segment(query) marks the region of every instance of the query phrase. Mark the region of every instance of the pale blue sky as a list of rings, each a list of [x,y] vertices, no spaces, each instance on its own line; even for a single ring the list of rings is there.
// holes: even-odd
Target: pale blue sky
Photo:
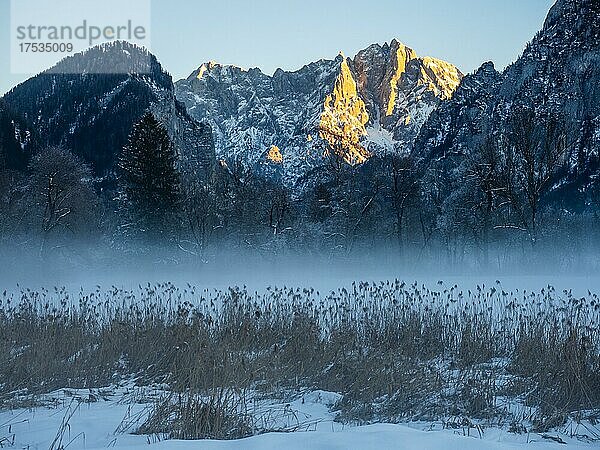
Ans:
[[[465,72],[471,72],[483,62],[491,60],[501,69],[518,57],[524,46],[540,28],[554,0],[347,0],[152,0],[152,49],[166,69],[177,79],[185,77],[205,61],[214,60],[247,68],[258,67],[270,74],[278,67],[288,70],[294,70],[309,62],[323,58],[334,58],[340,50],[349,56],[372,43],[389,41],[396,38],[415,49],[420,54],[448,60]],[[9,52],[9,0],[0,0],[0,95],[27,76],[11,76]],[[54,2],[47,1],[48,9]]]

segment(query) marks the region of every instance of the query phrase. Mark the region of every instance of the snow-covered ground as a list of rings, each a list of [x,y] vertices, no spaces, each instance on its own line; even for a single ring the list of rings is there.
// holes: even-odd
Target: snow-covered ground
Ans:
[[[597,448],[598,444],[584,443],[553,432],[545,437],[535,434],[514,435],[497,429],[471,430],[464,429],[444,430],[440,424],[428,424],[424,423],[405,425],[381,424],[357,427],[346,427],[333,421],[334,414],[329,411],[329,405],[339,398],[336,394],[318,391],[308,393],[291,403],[269,405],[275,414],[288,421],[296,421],[302,431],[286,433],[270,433],[236,441],[174,441],[164,440],[156,436],[141,436],[131,434],[148,404],[132,402],[136,394],[131,391],[114,390],[74,391],[57,391],[46,398],[51,399],[52,406],[18,409],[0,412],[0,446],[19,449],[92,449],[113,448],[123,450],[146,449],[169,450],[189,449],[226,450],[271,449],[281,450],[330,449],[396,449],[491,450],[528,449],[569,450]],[[563,440],[566,444],[560,444],[551,440],[550,436]]]

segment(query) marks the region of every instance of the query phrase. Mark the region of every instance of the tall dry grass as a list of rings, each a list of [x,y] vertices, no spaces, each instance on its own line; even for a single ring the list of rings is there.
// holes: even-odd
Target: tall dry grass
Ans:
[[[172,394],[158,403],[146,430],[178,437],[233,437],[255,433],[238,402],[249,391],[272,395],[312,387],[344,394],[337,407],[339,420],[357,422],[474,418],[500,424],[524,424],[513,429],[546,430],[564,423],[569,417],[591,418],[600,407],[600,300],[593,293],[580,299],[567,292],[557,292],[550,286],[540,292],[504,291],[500,284],[468,291],[440,284],[434,289],[395,280],[381,283],[355,283],[349,288],[323,294],[311,288],[270,288],[261,294],[236,287],[225,291],[202,290],[189,285],[181,289],[169,283],[141,286],[131,291],[115,288],[71,293],[64,288],[6,293],[0,299],[0,402],[7,406],[15,395],[33,395],[65,387],[79,388],[105,386],[120,380],[134,378],[138,384],[165,383]],[[530,407],[533,413],[520,414],[515,406]]]

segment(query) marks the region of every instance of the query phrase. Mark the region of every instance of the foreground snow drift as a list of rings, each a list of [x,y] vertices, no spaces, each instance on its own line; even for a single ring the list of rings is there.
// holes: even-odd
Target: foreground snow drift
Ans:
[[[454,435],[446,432],[428,432],[416,430],[402,425],[380,424],[349,429],[340,432],[272,433],[237,441],[175,442],[165,442],[154,447],[161,449],[213,449],[223,450],[284,449],[288,450],[323,449],[364,450],[368,449],[425,450],[431,449],[458,450],[479,450],[496,449],[501,450],[530,448],[535,449],[567,449],[592,448],[574,444],[565,446],[541,442],[523,443],[501,442]],[[134,446],[129,448],[141,448]]]
[[[308,431],[289,433],[270,433],[235,441],[175,441],[163,440],[158,436],[140,436],[127,433],[134,430],[147,405],[132,402],[134,394],[83,390],[79,391],[60,391],[48,397],[53,406],[0,412],[0,446],[9,448],[46,449],[62,448],[69,449],[90,449],[113,448],[123,450],[145,449],[172,450],[186,449],[195,450],[237,450],[268,449],[285,450],[326,449],[400,449],[489,450],[529,449],[570,450],[594,448],[594,444],[586,444],[555,433],[544,437],[538,434],[516,435],[493,429],[486,429],[481,436],[477,430],[442,430],[440,424],[417,424],[403,425],[381,424],[358,427],[346,427],[334,422],[328,406],[338,395],[320,391],[309,393],[297,401],[283,405],[271,405],[274,411],[281,407],[292,412],[296,420],[305,424]],[[550,436],[564,441],[568,445],[561,445],[551,440]]]

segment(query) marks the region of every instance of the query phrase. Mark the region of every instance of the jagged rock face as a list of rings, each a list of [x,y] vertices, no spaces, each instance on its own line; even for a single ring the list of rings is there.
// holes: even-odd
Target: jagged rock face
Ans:
[[[377,113],[375,117],[386,117],[393,114],[398,93],[398,82],[404,73],[409,62],[417,58],[416,52],[395,40],[390,44],[386,44],[382,46],[375,44],[359,52],[354,59],[354,66],[357,73],[361,93],[367,100],[372,111]]]
[[[173,89],[169,89],[169,94],[151,105],[149,109],[160,122],[165,125],[169,135],[175,145],[178,157],[178,166],[183,176],[188,180],[208,180],[214,171],[216,160],[212,129],[208,124],[197,121],[190,117],[184,105],[175,99]]]
[[[254,68],[246,71],[236,67],[209,63],[204,64],[186,79],[176,83],[176,94],[194,118],[208,121],[214,129],[218,157],[226,160],[239,159],[250,165],[264,164],[273,145],[280,149],[285,181],[292,184],[309,169],[321,164],[323,155],[331,149],[341,149],[344,159],[350,164],[361,164],[374,153],[388,151],[404,151],[414,138],[430,112],[451,96],[463,77],[460,71],[450,64],[431,58],[419,58],[413,50],[394,40],[390,44],[374,45],[360,52],[352,59],[339,55],[335,60],[323,60],[310,64],[295,72],[278,71],[271,77]]]
[[[268,162],[267,156],[272,146],[277,146],[280,150],[285,171],[292,176],[316,164],[323,150],[319,137],[319,126],[325,97],[332,92],[343,58],[339,57],[334,61],[321,61],[309,65],[296,72],[286,72],[279,70],[271,77],[256,69],[246,71],[234,66],[224,66],[214,63],[204,64],[187,79],[176,83],[177,98],[184,103],[192,117],[208,122],[213,127],[217,158],[229,161],[238,160],[250,165],[263,165]]]
[[[196,122],[186,113],[185,108],[176,101],[172,79],[162,68],[154,56],[143,49],[125,42],[115,42],[92,48],[85,52],[67,58],[54,67],[24,82],[5,95],[4,100],[9,107],[18,113],[39,136],[40,146],[60,145],[72,151],[90,164],[96,177],[113,174],[119,153],[125,144],[134,123],[150,108],[166,126],[181,151],[182,158],[202,159],[203,170],[209,170],[213,163],[210,127]],[[120,73],[101,73],[111,67],[117,68]]]
[[[430,114],[434,110],[444,101],[452,97],[462,78],[461,72],[454,65],[429,57],[419,58],[415,51],[395,40],[383,46],[374,45],[358,53],[354,59],[354,67],[359,79],[361,95],[369,100],[369,110],[374,112],[370,123],[371,131],[366,135],[374,137],[368,140],[371,148],[376,148],[403,150],[409,146]],[[381,131],[387,139],[381,139]]]
[[[323,111],[319,123],[319,136],[329,144],[325,151],[326,156],[331,151],[336,151],[349,164],[354,165],[363,163],[370,157],[370,153],[361,145],[362,138],[367,135],[365,126],[369,121],[369,115],[364,102],[360,96],[347,60],[344,59],[340,66],[340,72],[335,82],[332,93],[325,98]]]
[[[493,113],[494,102],[503,77],[494,67],[493,63],[489,62],[482,65],[475,73],[465,76],[451,100],[443,104],[433,112],[423,126],[414,144],[417,153],[420,158],[427,160],[442,158],[450,154],[457,154],[469,148],[473,148],[485,135],[486,130],[482,128],[487,121],[487,117]]]
[[[498,136],[507,132],[508,122],[515,108],[526,107],[533,110],[538,118],[559,117],[565,122],[569,143],[562,178],[556,180],[555,189],[563,198],[581,196],[596,182],[600,167],[598,139],[600,120],[600,2],[596,0],[558,0],[550,11],[543,28],[526,48],[522,56],[501,74],[497,73],[488,62],[474,74],[466,77],[452,98],[431,115],[415,141],[414,152],[425,160],[467,150],[474,151],[485,136]]]
[[[557,114],[564,118],[569,134],[569,145],[565,170],[562,179],[556,181],[556,193],[564,198],[578,196],[586,203],[585,192],[599,189],[598,174],[600,167],[600,147],[594,137],[600,132],[600,2],[596,0],[560,0],[552,7],[542,30],[525,50],[523,57],[507,69],[499,94],[500,99],[496,108],[497,116],[511,104],[521,104],[532,105],[540,117]]]

